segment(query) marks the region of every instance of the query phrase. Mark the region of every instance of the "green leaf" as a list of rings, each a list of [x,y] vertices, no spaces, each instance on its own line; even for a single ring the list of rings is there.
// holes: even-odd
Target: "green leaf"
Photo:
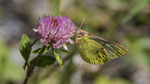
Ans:
[[[44,55],[49,49],[49,47],[45,47],[42,49],[43,48],[39,48],[33,51],[32,53],[35,54],[40,54],[42,51]]]
[[[29,38],[26,34],[23,34],[20,42],[19,49],[21,54],[25,60],[27,62],[29,58],[31,51],[31,42]]]
[[[36,65],[36,66],[41,67],[45,67],[45,66],[53,64],[56,60],[54,57],[50,56],[42,55],[39,60],[37,64]],[[32,60],[29,62],[32,64],[36,61],[37,57]]]
[[[60,57],[58,53],[54,50],[53,51],[55,56],[57,60],[61,67],[63,67],[63,62]]]

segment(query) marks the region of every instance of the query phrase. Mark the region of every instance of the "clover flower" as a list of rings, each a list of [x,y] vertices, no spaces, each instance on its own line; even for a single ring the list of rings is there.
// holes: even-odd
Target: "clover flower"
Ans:
[[[75,34],[76,28],[74,24],[71,19],[65,16],[64,17],[64,18],[60,15],[55,17],[49,16],[45,16],[40,19],[38,23],[37,28],[33,29],[33,31],[37,33],[40,40],[45,46],[47,46],[51,45],[53,48],[58,49],[64,46],[64,44],[68,43],[66,42],[70,42],[73,40],[69,39]]]

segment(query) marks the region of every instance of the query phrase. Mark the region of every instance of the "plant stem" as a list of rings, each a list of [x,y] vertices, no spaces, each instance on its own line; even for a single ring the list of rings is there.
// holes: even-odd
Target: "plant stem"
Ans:
[[[33,46],[38,40],[39,39],[35,39],[31,45]]]
[[[33,71],[35,67],[35,66],[38,62],[41,56],[41,55],[42,54],[38,55],[36,61],[32,64],[29,66],[28,67],[26,77],[23,83],[23,84],[27,84],[29,78],[30,78]]]
[[[27,84],[28,80],[31,76],[31,74],[32,74],[35,67],[39,60],[42,55],[43,51],[44,53],[45,45],[44,47],[43,45],[42,50],[38,56],[37,57],[34,63],[29,65],[28,66],[26,77],[23,83],[23,84]]]

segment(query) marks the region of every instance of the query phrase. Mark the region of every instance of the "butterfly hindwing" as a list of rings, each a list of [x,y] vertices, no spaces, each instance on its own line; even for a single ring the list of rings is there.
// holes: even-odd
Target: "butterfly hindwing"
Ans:
[[[102,46],[97,42],[91,39],[89,39],[85,37],[84,38],[80,38],[77,42],[77,47],[79,51],[82,58],[87,62],[93,64],[103,64],[111,59],[110,58],[110,57],[108,53],[103,46]]]
[[[114,59],[119,57],[122,56],[127,53],[127,49],[120,45],[116,43],[109,41],[106,40],[102,38],[94,36],[95,37],[90,37],[90,39],[94,40],[99,43],[106,49],[109,54],[111,59]]]

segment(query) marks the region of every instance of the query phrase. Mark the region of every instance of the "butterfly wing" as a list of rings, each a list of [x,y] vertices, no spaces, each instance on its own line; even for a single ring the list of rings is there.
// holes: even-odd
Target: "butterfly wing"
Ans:
[[[110,57],[108,53],[105,49],[105,48],[95,41],[91,39],[85,38],[80,38],[77,42],[77,47],[79,51],[81,56],[83,59],[84,60],[89,63],[94,64],[103,64],[111,59],[110,58]]]
[[[102,38],[95,36],[91,36],[93,37],[88,37],[93,40],[94,40],[99,43],[106,49],[109,54],[111,59],[114,59],[119,57],[122,56],[127,53],[128,50],[122,46],[114,42],[108,41]]]

